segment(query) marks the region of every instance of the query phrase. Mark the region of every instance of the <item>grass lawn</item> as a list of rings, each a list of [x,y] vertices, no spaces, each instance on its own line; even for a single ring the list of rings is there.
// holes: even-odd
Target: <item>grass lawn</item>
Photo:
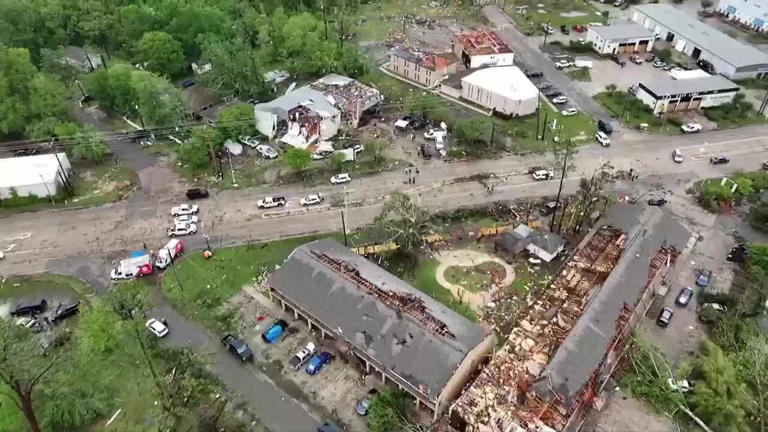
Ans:
[[[444,275],[447,281],[453,284],[459,285],[472,292],[477,292],[488,291],[492,286],[493,281],[492,274],[496,274],[499,279],[503,279],[506,273],[504,269],[500,264],[493,262],[485,262],[473,267],[463,266],[451,266],[446,269]]]
[[[549,23],[557,32],[562,24],[570,27],[576,24],[585,24],[595,22],[605,23],[607,21],[589,1],[583,0],[509,0],[506,4],[506,12],[515,22],[520,30],[524,32],[532,28],[538,35],[540,31],[540,23]],[[528,6],[526,16],[516,12],[519,6]],[[584,15],[572,16],[562,16],[563,13],[567,14],[571,12],[581,13]]]
[[[439,264],[437,260],[420,258],[414,270],[413,277],[409,282],[416,288],[469,319],[476,322],[477,318],[474,312],[468,304],[459,304],[455,299],[450,291],[439,284],[435,278],[436,270]]]
[[[527,117],[499,121],[498,125],[502,127],[513,143],[512,151],[517,153],[538,152],[543,152],[550,149],[553,137],[559,134],[560,140],[569,137],[579,144],[592,143],[596,129],[595,123],[585,114],[581,112],[574,116],[564,117],[542,97],[539,122],[535,114]],[[544,141],[536,139],[537,122],[539,135],[544,127],[545,116],[547,125],[551,125],[556,118],[557,131],[548,126],[544,136]]]
[[[22,197],[0,200],[0,215],[28,211],[34,211],[61,208],[96,206],[121,200],[137,183],[137,174],[127,166],[121,163],[115,165],[106,160],[100,164],[94,164],[81,161],[75,162],[73,168],[74,174],[70,177],[75,191],[75,197],[70,199],[63,196],[55,196],[52,204],[50,198],[30,197]]]
[[[244,285],[254,284],[263,273],[272,271],[278,265],[299,245],[319,238],[332,237],[343,241],[343,234],[337,234],[300,237],[215,250],[212,258],[206,261],[200,253],[189,254],[175,263],[181,285],[177,283],[173,270],[167,270],[162,279],[163,290],[167,298],[177,306],[185,316],[192,318],[216,330],[229,330],[231,314],[221,308],[229,298],[239,291]]]
[[[594,99],[600,103],[609,111],[620,118],[621,122],[630,127],[638,128],[640,124],[644,123],[649,125],[649,130],[655,133],[659,133],[671,135],[678,135],[682,133],[680,127],[671,122],[653,115],[651,109],[632,95],[626,92],[615,91],[613,92],[601,92],[594,96]]]
[[[0,281],[0,298],[14,298],[25,295],[34,295],[46,293],[60,293],[74,296],[82,300],[94,293],[89,285],[79,279],[71,277],[52,274],[41,274],[33,277],[23,278],[11,278]]]
[[[575,81],[584,82],[591,82],[592,80],[589,68],[579,68],[566,72],[566,75],[570,78]]]

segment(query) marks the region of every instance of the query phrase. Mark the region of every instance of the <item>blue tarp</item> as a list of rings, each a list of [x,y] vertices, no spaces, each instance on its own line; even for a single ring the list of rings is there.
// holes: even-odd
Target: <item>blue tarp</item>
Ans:
[[[130,255],[131,258],[134,258],[143,256],[147,255],[147,252],[143,250],[139,250],[137,251],[132,251]]]

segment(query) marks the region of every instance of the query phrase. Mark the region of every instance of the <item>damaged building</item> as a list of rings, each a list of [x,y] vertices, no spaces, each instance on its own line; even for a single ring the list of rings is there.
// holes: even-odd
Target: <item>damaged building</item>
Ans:
[[[277,138],[282,142],[297,148],[306,149],[311,146],[315,146],[335,136],[345,120],[351,127],[356,127],[364,113],[377,105],[382,100],[379,91],[364,85],[353,79],[334,74],[330,74],[307,86],[298,88],[267,103],[254,105],[255,124],[257,131],[271,139]]]
[[[279,302],[285,310],[292,311],[295,318],[306,321],[310,329],[319,330],[321,336],[333,338],[347,350],[348,358],[353,359],[369,372],[378,375],[383,382],[389,381],[414,397],[418,406],[423,405],[434,411],[436,416],[446,411],[449,405],[461,392],[480,363],[493,351],[497,339],[488,329],[470,321],[334,240],[326,239],[305,244],[295,249],[280,268],[268,280],[270,298]]]
[[[674,271],[674,264],[680,255],[688,252],[695,240],[689,231],[671,216],[655,206],[618,204],[609,208],[599,227],[591,231],[558,272],[544,297],[530,300],[519,314],[517,327],[512,330],[505,344],[450,408],[450,420],[458,430],[476,432],[575,431],[582,427],[591,412],[600,410],[605,402],[602,390],[617,368],[620,357],[632,331],[639,322]]]
[[[499,36],[496,32],[489,30],[478,30],[476,31],[468,31],[455,34],[451,42],[451,46],[453,51],[456,56],[467,69],[476,68],[484,66],[509,66],[514,65],[514,53],[506,43]]]

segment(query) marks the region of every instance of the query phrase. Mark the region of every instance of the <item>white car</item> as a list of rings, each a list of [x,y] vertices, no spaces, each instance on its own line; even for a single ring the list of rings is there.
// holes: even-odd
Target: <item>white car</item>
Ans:
[[[555,63],[555,67],[558,69],[563,69],[571,66],[573,64],[572,63],[566,60],[561,60]]]
[[[246,136],[242,135],[238,137],[238,139],[241,143],[248,146],[252,148],[256,148],[259,144],[258,140],[251,136]]]
[[[150,318],[146,323],[145,326],[149,331],[151,333],[157,337],[162,338],[168,334],[169,330],[166,324],[161,321],[154,318]]]
[[[255,148],[258,153],[263,157],[267,159],[274,159],[278,157],[278,152],[272,147],[268,145],[262,145],[257,145]]]
[[[684,162],[684,158],[680,150],[678,149],[674,149],[672,153],[672,158],[675,163],[682,163]]]
[[[568,100],[566,96],[559,96],[552,99],[552,103],[557,104],[563,104],[567,103]]]
[[[330,180],[332,184],[340,184],[347,183],[351,181],[351,176],[346,173],[342,173],[344,174],[339,174],[332,176]]]
[[[562,110],[561,113],[562,116],[575,116],[578,112],[576,108],[567,108],[569,109]]]
[[[702,126],[700,124],[696,123],[689,123],[682,125],[681,128],[684,133],[694,133],[699,132],[702,130]]]
[[[670,388],[674,391],[679,391],[683,393],[687,393],[691,390],[691,386],[687,380],[676,380],[673,378],[668,378],[667,383]]]
[[[326,158],[333,154],[335,152],[328,150],[319,150],[312,154],[312,159],[315,160],[321,160]]]
[[[197,224],[193,223],[179,223],[175,224],[168,229],[167,234],[169,237],[173,237],[194,234],[197,230]]]
[[[301,198],[300,203],[303,206],[310,206],[320,204],[323,200],[324,202],[324,198],[321,194],[317,193],[318,194],[312,194],[305,197]]]
[[[171,211],[171,215],[175,217],[175,216],[190,215],[198,213],[199,209],[197,205],[187,204],[182,204],[176,207],[172,207]]]
[[[536,170],[532,175],[533,179],[537,181],[543,181],[548,180],[554,177],[554,175],[551,171],[545,170]]]
[[[362,144],[355,144],[353,147],[353,149],[354,153],[358,153],[364,150],[364,145]]]
[[[197,215],[182,215],[184,216],[179,216],[174,218],[174,223],[176,224],[191,223],[197,223],[199,219]]]
[[[611,141],[605,133],[601,131],[597,131],[596,135],[595,136],[596,140],[603,146],[605,147],[610,146]]]

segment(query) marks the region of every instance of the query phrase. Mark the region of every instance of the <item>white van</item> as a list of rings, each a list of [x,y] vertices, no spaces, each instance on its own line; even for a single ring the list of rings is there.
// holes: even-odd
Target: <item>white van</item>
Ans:
[[[163,269],[169,266],[173,260],[179,256],[183,251],[183,244],[181,240],[175,239],[171,239],[165,246],[158,251],[157,258],[155,264],[157,268]]]

